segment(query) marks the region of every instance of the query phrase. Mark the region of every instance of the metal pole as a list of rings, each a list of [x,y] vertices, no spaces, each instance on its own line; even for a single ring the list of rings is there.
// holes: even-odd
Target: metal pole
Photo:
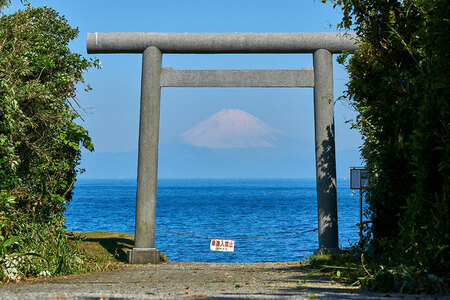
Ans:
[[[314,73],[314,109],[315,131],[316,176],[317,196],[319,248],[325,248],[330,251],[338,251],[338,246],[337,202],[336,193],[336,172],[334,130],[334,112],[333,79],[332,53],[324,49],[319,49],[313,53]]]
[[[160,114],[160,79],[162,58],[162,54],[158,48],[152,46],[143,51],[143,60],[141,86],[141,97],[140,114],[138,168],[137,181],[136,210],[135,239],[135,247],[128,252],[128,262],[133,264],[140,263],[159,263],[159,252],[155,247],[155,229],[156,207],[157,181],[158,159],[159,122]]]
[[[362,220],[362,192],[363,194],[362,189],[359,189],[359,203],[360,207],[359,205],[360,211],[360,223],[359,221],[360,227],[360,243],[362,240],[363,235]]]

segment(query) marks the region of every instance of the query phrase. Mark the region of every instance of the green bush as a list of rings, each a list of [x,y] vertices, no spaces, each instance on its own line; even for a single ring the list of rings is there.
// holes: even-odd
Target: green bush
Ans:
[[[5,250],[0,259],[4,259],[6,254],[16,251],[21,254],[22,260],[34,261],[35,269],[23,270],[26,274],[38,275],[41,271],[50,271],[52,275],[71,272],[71,264],[75,254],[68,255],[70,249],[65,246],[66,240],[63,234],[64,207],[71,199],[81,153],[80,146],[92,151],[93,146],[86,130],[73,121],[79,116],[75,108],[78,104],[76,98],[76,89],[83,81],[83,73],[90,67],[99,67],[98,60],[88,60],[76,53],[72,53],[67,44],[78,35],[78,29],[70,27],[65,19],[54,10],[46,7],[36,8],[27,5],[25,10],[0,17],[0,208],[1,240],[6,240],[15,236],[21,239],[8,245],[9,250]],[[49,264],[45,269],[38,264]]]
[[[341,57],[351,75],[346,96],[359,114],[352,125],[361,132],[364,142],[361,151],[371,173],[371,186],[366,193],[371,223],[369,234],[371,238],[367,254],[379,257],[389,268],[380,271],[378,278],[382,281],[398,287],[391,278],[398,277],[402,282],[411,281],[411,291],[443,292],[435,289],[439,286],[449,288],[450,252],[450,215],[448,198],[450,171],[450,102],[449,83],[450,73],[449,6],[447,0],[370,0],[339,0],[334,4],[342,9],[344,16],[340,27],[356,31],[360,40],[360,49],[346,61],[347,56]]]

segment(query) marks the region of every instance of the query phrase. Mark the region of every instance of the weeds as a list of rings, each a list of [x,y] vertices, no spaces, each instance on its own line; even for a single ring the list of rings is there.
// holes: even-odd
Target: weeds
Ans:
[[[327,254],[321,251],[316,255],[308,257],[307,261],[314,270],[307,274],[308,277],[316,273],[328,273],[332,279],[342,280],[352,286],[360,286],[373,291],[382,292],[417,293],[440,294],[440,295],[448,293],[448,278],[446,279],[433,274],[424,274],[421,269],[411,266],[401,265],[396,265],[387,257],[364,254],[359,247],[355,246],[353,248],[341,252],[337,254]]]

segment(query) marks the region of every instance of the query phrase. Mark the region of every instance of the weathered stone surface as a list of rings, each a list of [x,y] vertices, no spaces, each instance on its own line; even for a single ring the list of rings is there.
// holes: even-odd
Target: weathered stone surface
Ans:
[[[161,263],[160,254],[160,252],[155,248],[133,248],[132,250],[128,250],[127,255],[127,262],[130,264],[156,264]]]
[[[316,177],[317,195],[319,247],[335,251],[338,247],[337,200],[336,193],[336,170],[335,147],[334,111],[332,54],[328,50],[320,49],[315,52],[313,57],[314,69],[314,105],[315,139],[316,163]]]
[[[116,32],[100,33],[96,32],[87,34],[87,49],[88,53],[141,53],[150,46],[155,46],[163,53],[312,53],[319,49],[326,49],[333,53],[340,53],[344,50],[351,53],[358,48],[356,41],[356,35],[352,33],[166,33],[144,32]]]
[[[155,248],[155,243],[156,194],[157,190],[158,152],[159,128],[160,106],[160,78],[162,55],[160,51],[154,47],[149,47],[143,54],[140,115],[139,137],[138,162],[136,212],[135,237],[135,248]]]
[[[10,300],[17,299],[163,299],[184,299],[191,298],[198,299],[202,297],[209,299],[345,299],[351,300],[370,299],[406,300],[427,299],[450,299],[445,297],[383,293],[371,293],[354,286],[350,286],[335,279],[324,278],[317,274],[308,275],[311,269],[298,263],[190,263],[172,262],[170,263],[139,265],[125,265],[122,270],[94,273],[56,278],[41,279],[17,284],[3,284],[0,290],[0,299]]]
[[[164,87],[314,87],[314,72],[311,70],[179,70],[163,69],[161,75],[161,86]]]

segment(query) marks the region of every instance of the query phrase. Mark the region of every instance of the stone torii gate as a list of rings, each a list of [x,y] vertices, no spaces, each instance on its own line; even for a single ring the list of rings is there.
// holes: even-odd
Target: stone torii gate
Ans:
[[[159,263],[159,252],[155,247],[155,228],[160,102],[161,87],[314,87],[315,149],[319,247],[333,251],[338,249],[335,146],[334,131],[334,111],[332,53],[351,52],[357,49],[355,34],[323,33],[87,33],[87,53],[142,53],[143,57],[142,69],[138,161],[135,236],[135,247],[128,252],[128,263]],[[199,54],[216,53],[313,53],[313,68],[304,68],[300,70],[176,70],[161,67],[163,53],[195,53]]]

